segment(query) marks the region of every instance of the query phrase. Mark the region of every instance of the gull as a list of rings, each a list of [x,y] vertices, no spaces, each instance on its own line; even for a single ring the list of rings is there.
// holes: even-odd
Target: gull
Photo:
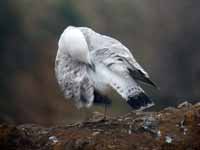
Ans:
[[[74,101],[78,109],[83,107],[88,108],[95,104],[111,104],[112,100],[112,95],[110,95],[113,91],[117,93],[135,110],[142,110],[149,107],[153,106],[154,104],[151,99],[149,99],[143,89],[139,86],[138,81],[144,82],[156,87],[156,85],[151,81],[149,76],[147,72],[140,66],[131,53],[128,48],[124,46],[121,42],[115,39],[105,35],[98,33],[91,29],[87,27],[80,27],[68,26],[63,32],[60,37],[58,44],[58,49],[55,62],[55,74],[59,85],[66,99],[69,99]]]

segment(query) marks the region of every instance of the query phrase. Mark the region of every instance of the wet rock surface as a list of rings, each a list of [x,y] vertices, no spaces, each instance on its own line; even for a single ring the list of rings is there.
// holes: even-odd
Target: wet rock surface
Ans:
[[[7,150],[113,150],[161,150],[200,150],[200,103],[193,105],[186,102],[181,104],[176,108],[168,107],[159,112],[132,112],[116,118],[110,118],[107,120],[91,120],[87,122],[77,123],[64,126],[52,127],[46,128],[38,125],[28,124],[16,126],[4,124],[0,125],[0,150]]]

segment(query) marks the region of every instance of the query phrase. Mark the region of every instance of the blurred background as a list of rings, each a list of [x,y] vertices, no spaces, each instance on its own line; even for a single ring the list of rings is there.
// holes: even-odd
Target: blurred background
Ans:
[[[71,102],[64,99],[63,95],[60,91],[54,75],[54,62],[57,50],[57,44],[59,37],[62,32],[68,25],[81,26],[87,26],[92,28],[98,32],[117,38],[133,52],[135,57],[150,75],[153,81],[160,87],[159,91],[148,86],[142,85],[153,100],[154,99],[156,106],[151,109],[158,110],[167,106],[174,106],[181,102],[186,100],[193,103],[200,100],[200,30],[199,26],[200,20],[200,1],[192,0],[172,0],[174,1],[156,0],[152,1],[146,0],[75,0],[45,0],[41,1],[23,0],[0,0],[0,69],[0,122],[23,123],[39,123],[43,125],[62,124],[68,123],[78,119],[82,112],[77,110]],[[119,104],[114,106],[110,111],[115,114],[130,111],[130,108],[123,107]]]

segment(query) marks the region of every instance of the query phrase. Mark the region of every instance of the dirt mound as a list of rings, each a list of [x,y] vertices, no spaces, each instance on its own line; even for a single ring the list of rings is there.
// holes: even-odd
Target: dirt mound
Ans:
[[[168,107],[159,112],[132,112],[116,118],[111,118],[107,120],[93,119],[87,122],[72,124],[66,126],[62,126],[46,128],[38,125],[26,124],[17,126],[4,124],[0,125],[0,149],[13,150],[50,150],[48,149],[57,150],[119,150],[153,150],[183,150],[185,149],[196,150],[200,149],[200,102],[194,105],[184,102],[176,108]]]

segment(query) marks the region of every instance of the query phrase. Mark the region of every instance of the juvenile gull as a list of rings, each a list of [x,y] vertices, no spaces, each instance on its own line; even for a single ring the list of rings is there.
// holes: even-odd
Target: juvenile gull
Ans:
[[[89,28],[85,27],[78,27],[68,26],[61,35],[58,44],[58,49],[55,64],[55,69],[56,77],[61,88],[66,98],[74,100],[76,105],[78,108],[85,107],[90,107],[94,104],[104,103],[106,104],[110,104],[111,100],[108,96],[110,91],[114,91],[118,93],[122,98],[126,100],[129,105],[134,109],[144,109],[149,107],[153,105],[153,103],[146,95],[143,89],[138,85],[137,81],[141,81],[155,86],[155,84],[149,79],[149,75],[147,73],[137,62],[127,47],[125,47],[122,43],[115,39],[98,33]]]

